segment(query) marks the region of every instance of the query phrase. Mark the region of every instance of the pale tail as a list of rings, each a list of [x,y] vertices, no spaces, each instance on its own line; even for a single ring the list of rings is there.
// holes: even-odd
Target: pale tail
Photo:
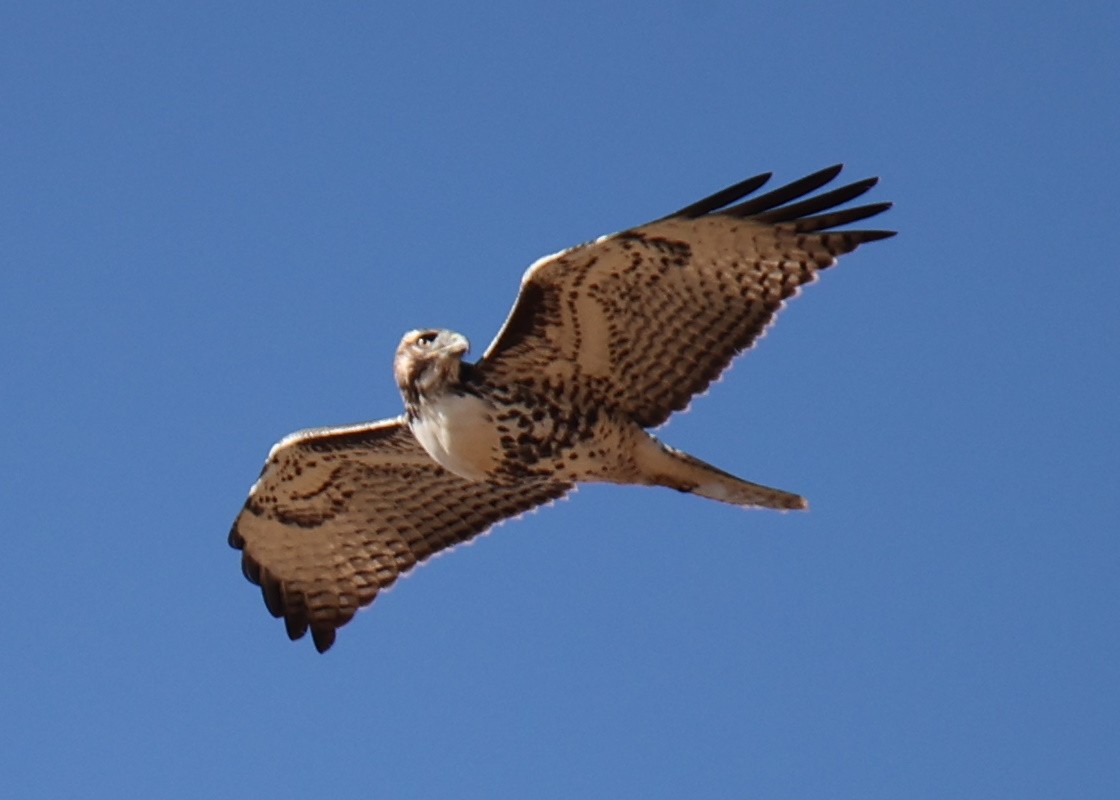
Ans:
[[[688,454],[667,446],[650,436],[650,442],[656,445],[656,453],[650,448],[643,448],[643,467],[650,482],[726,503],[749,507],[762,507],[781,510],[802,510],[808,507],[807,501],[799,495],[743,480]]]

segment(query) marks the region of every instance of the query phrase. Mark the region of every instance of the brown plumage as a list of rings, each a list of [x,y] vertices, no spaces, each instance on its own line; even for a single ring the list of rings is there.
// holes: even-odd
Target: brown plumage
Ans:
[[[873,187],[873,178],[809,197],[841,172],[838,165],[746,201],[770,176],[753,177],[656,221],[557,253],[530,266],[505,326],[477,364],[466,363],[467,339],[452,331],[424,330],[407,333],[398,348],[393,370],[405,404],[404,417],[345,428],[309,430],[288,436],[274,447],[229,536],[230,545],[242,550],[245,576],[260,585],[269,611],[284,619],[293,640],[310,630],[320,652],[334,643],[335,631],[400,575],[435,552],[475,536],[501,520],[560,497],[581,480],[664,486],[739,505],[791,509],[806,507],[799,495],[747,482],[659,442],[647,432],[684,407],[760,335],[786,299],[857,245],[894,235],[881,230],[834,230],[886,211],[888,202],[834,210]]]

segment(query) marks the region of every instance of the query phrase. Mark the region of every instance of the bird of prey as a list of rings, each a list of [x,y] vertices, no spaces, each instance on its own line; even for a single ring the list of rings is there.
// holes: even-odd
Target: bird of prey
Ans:
[[[296,432],[276,443],[229,534],[229,545],[242,551],[242,571],[261,591],[270,614],[283,618],[293,641],[310,630],[316,650],[327,651],[341,626],[404,573],[433,554],[479,535],[497,522],[557,499],[585,481],[667,487],[739,506],[802,510],[807,502],[796,494],[745,481],[659,441],[648,432],[682,409],[759,337],[787,298],[858,245],[894,235],[891,231],[842,228],[887,210],[889,202],[839,209],[877,183],[874,177],[814,195],[842,171],[840,164],[755,197],[771,175],[754,176],[650,223],[576,246],[537,261],[525,272],[516,302],[497,336],[477,363],[465,362],[468,339],[450,330],[420,329],[405,334],[396,351],[393,371],[404,402],[404,415],[382,421]]]

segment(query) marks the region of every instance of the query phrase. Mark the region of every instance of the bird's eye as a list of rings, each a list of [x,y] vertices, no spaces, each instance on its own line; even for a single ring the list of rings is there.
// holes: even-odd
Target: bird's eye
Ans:
[[[437,337],[437,334],[433,332],[428,332],[417,337],[417,343],[426,346],[432,344]]]

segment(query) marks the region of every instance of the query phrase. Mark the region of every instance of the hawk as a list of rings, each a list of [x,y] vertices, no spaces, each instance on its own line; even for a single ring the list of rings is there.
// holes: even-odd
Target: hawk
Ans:
[[[653,222],[573,247],[535,262],[525,273],[516,302],[497,336],[477,363],[466,362],[468,339],[450,330],[422,329],[406,333],[395,353],[394,375],[405,405],[401,416],[381,421],[296,432],[276,443],[229,534],[229,544],[242,552],[243,573],[260,588],[270,614],[283,620],[292,641],[310,631],[318,652],[333,645],[338,629],[403,574],[432,555],[481,534],[496,523],[559,498],[584,481],[661,486],[740,506],[802,510],[807,502],[797,494],[745,481],[665,444],[648,432],[682,409],[760,336],[787,298],[858,245],[892,236],[894,231],[841,229],[887,210],[889,202],[837,209],[877,184],[874,177],[814,195],[842,171],[839,164],[755,197],[771,174],[754,176]]]

